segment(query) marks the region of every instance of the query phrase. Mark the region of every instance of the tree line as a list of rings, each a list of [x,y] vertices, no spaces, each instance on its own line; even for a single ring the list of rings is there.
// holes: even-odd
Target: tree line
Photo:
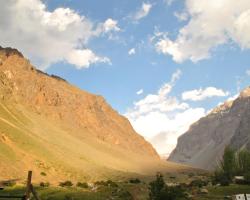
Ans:
[[[221,161],[220,161],[218,169],[215,171],[214,176],[214,180],[212,180],[216,183],[219,183],[224,186],[228,185],[233,182],[234,177],[237,176],[241,176],[245,178],[242,181],[246,184],[250,184],[250,152],[246,149],[245,149],[238,151],[237,151],[229,146],[225,148],[224,153],[224,154]]]

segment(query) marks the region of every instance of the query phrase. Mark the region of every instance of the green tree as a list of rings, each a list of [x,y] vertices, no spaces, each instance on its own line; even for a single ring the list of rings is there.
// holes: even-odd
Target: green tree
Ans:
[[[156,180],[151,182],[150,181],[149,187],[150,191],[149,196],[150,196],[150,200],[160,200],[161,194],[165,187],[166,186],[162,175],[161,173],[157,173],[156,176]]]
[[[165,184],[163,177],[160,173],[157,173],[156,178],[156,180],[151,182],[149,187],[150,191],[149,196],[150,196],[150,200],[177,200],[186,199],[185,191],[179,186],[170,187]]]
[[[239,151],[239,153],[237,155],[237,173],[240,175],[246,174],[246,173],[250,172],[250,152],[247,150],[246,149]]]
[[[223,177],[227,178],[230,182],[235,174],[237,168],[236,159],[236,154],[235,150],[229,147],[226,147],[224,151],[224,154],[221,163],[220,167],[224,175]]]

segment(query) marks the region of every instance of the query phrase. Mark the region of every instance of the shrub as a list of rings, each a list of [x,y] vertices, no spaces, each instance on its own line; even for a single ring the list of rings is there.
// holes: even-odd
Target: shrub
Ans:
[[[1,184],[5,187],[12,187],[16,185],[16,182],[11,180],[12,181],[7,181]]]
[[[110,180],[106,181],[106,184],[110,187],[118,187],[118,185],[114,182]]]
[[[137,184],[141,183],[140,179],[136,178],[134,179],[130,179],[129,182],[133,184]]]
[[[44,172],[41,172],[40,174],[41,176],[45,176],[48,175]]]
[[[133,197],[129,192],[125,190],[122,190],[118,192],[118,197],[124,200],[133,200]]]
[[[49,187],[50,185],[50,183],[48,182],[40,182],[40,187]]]
[[[59,186],[64,187],[69,187],[73,186],[73,183],[70,181],[64,181],[66,182],[61,182],[60,181]]]
[[[118,185],[114,182],[110,180],[106,181],[98,181],[94,183],[95,185],[100,186],[105,186],[114,187],[118,187]]]
[[[207,182],[203,180],[199,179],[195,180],[193,180],[190,184],[191,187],[199,187],[200,188],[204,186],[207,186]]]
[[[107,182],[103,181],[96,181],[94,184],[94,185],[99,186],[107,186],[108,185]]]
[[[175,187],[164,187],[166,188],[162,191],[161,192],[159,200],[173,200],[186,199],[186,195],[184,190],[181,187],[177,186]]]
[[[75,185],[78,187],[83,188],[88,188],[88,184],[85,182],[79,182]]]

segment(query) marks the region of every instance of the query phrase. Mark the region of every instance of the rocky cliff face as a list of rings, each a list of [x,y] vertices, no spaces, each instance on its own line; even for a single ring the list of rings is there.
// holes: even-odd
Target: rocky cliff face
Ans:
[[[237,149],[246,148],[250,148],[250,87],[244,89],[236,100],[230,102],[226,102],[222,105],[216,108],[210,113],[205,117],[201,119],[192,125],[189,130],[178,139],[178,143],[176,149],[170,154],[169,160],[190,165],[201,168],[206,169],[214,169],[217,165],[223,153],[225,146],[229,145]]]
[[[136,133],[126,118],[120,115],[107,104],[103,97],[94,95],[79,89],[71,85],[61,78],[56,76],[51,76],[35,69],[30,63],[21,53],[14,49],[8,48],[0,48],[0,161],[0,176],[11,178],[26,174],[25,170],[32,169],[38,173],[44,171],[55,180],[55,174],[58,179],[63,177],[84,178],[97,179],[101,177],[106,177],[110,174],[126,172],[137,173],[145,173],[149,168],[153,168],[157,165],[162,164],[157,153],[149,143],[145,141],[143,137]],[[170,168],[174,168],[175,165],[169,164]]]

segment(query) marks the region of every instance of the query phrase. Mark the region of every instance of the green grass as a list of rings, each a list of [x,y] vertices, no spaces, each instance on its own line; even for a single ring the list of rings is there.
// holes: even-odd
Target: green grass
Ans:
[[[212,186],[207,188],[209,192],[209,194],[205,195],[199,195],[197,196],[197,200],[205,200],[209,199],[214,200],[223,200],[225,196],[231,196],[237,194],[250,193],[250,185],[232,185],[228,186]]]
[[[144,200],[148,199],[148,185],[144,183],[134,184],[123,182],[122,183],[118,183],[118,187],[103,186],[99,186],[96,190],[80,188],[75,186],[71,187],[49,187],[45,188],[41,187],[36,187],[36,190],[39,196],[42,200],[72,200],[70,199],[79,200],[106,200],[110,199],[117,200],[128,200],[132,199],[140,200]],[[241,193],[250,193],[250,185],[231,185],[226,187],[217,186],[219,187],[213,186],[207,187],[209,194],[205,195],[195,195],[193,199],[198,200],[223,200],[225,196],[230,196]],[[15,187],[4,188],[6,190],[0,191],[0,195],[22,195],[25,191],[25,187],[19,186],[13,186]]]
[[[79,200],[105,200],[109,199],[118,200],[130,200],[131,198],[127,190],[126,190],[122,187],[114,188],[106,186],[101,186],[95,191],[90,190],[92,189],[85,189],[74,187],[64,187],[66,188],[58,187],[53,187],[45,188],[37,187],[36,190],[39,196],[42,200],[72,200],[70,199]],[[20,195],[24,194],[25,190],[25,188],[24,187],[16,186],[17,187],[7,188],[3,191],[0,191],[0,195]]]

